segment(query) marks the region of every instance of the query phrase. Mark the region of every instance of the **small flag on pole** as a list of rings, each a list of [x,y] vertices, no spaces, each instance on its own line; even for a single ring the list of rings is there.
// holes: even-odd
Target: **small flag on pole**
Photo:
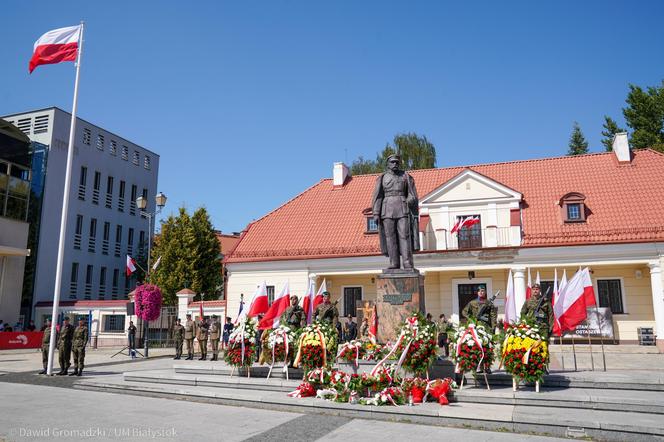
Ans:
[[[136,263],[134,259],[131,256],[127,255],[126,258],[126,274],[127,276],[131,276],[136,270]]]
[[[159,257],[155,263],[154,263],[152,267],[152,271],[155,271],[159,265],[161,261],[162,257],[160,255]]]
[[[66,61],[76,61],[81,31],[81,25],[77,26],[61,28],[49,31],[41,36],[35,43],[33,54],[29,63],[29,72],[32,73],[37,66],[45,64],[54,64]]]

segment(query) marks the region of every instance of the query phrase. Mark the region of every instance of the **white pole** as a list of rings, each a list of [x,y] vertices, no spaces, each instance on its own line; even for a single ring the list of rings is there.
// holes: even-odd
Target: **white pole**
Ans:
[[[79,39],[73,102],[67,157],[67,162],[63,197],[61,221],[55,284],[51,325],[51,336],[49,346],[49,350],[47,368],[47,375],[52,375],[53,362],[55,348],[57,319],[62,281],[63,266],[68,206],[70,193],[72,168],[74,153],[74,146],[76,119],[78,89],[83,41],[84,22],[81,20],[81,30]]]

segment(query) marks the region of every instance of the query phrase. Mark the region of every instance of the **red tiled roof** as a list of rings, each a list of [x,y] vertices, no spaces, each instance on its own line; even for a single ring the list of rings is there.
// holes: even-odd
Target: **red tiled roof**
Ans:
[[[220,243],[221,249],[221,254],[226,254],[233,250],[233,249],[237,244],[240,240],[240,235],[233,235],[217,233],[217,238]]]
[[[413,171],[409,172],[414,178],[420,199],[466,169],[470,169],[521,193],[523,197],[523,246],[539,246],[649,241],[664,240],[664,206],[659,203],[664,200],[664,155],[649,149],[633,151],[633,162],[619,165],[613,152],[584,155]],[[377,174],[352,176],[342,188],[334,188],[331,179],[324,179],[250,225],[237,246],[224,261],[234,262],[372,255],[379,254],[378,235],[366,233],[366,218],[361,212],[369,207]],[[579,192],[586,196],[585,203],[591,213],[585,223],[562,223],[559,203],[562,196],[571,192]]]

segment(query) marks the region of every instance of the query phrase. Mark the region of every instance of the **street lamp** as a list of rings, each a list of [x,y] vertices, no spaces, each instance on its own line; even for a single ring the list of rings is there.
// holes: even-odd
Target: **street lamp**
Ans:
[[[146,279],[149,282],[151,267],[150,263],[151,257],[151,250],[152,224],[154,217],[160,213],[165,205],[167,199],[166,195],[160,192],[155,197],[155,201],[157,210],[153,212],[144,211],[147,207],[147,198],[141,196],[136,199],[136,206],[140,211],[140,215],[146,217],[148,221],[148,251],[147,256]],[[144,321],[144,356],[148,358],[148,321]]]

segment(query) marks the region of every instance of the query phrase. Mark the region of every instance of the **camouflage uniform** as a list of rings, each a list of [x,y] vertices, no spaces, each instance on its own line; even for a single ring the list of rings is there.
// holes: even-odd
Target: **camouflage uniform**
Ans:
[[[60,370],[59,374],[66,374],[71,364],[70,360],[72,347],[72,340],[74,332],[74,327],[72,324],[62,325],[59,334],[57,343],[59,355],[59,362],[61,370]]]
[[[280,317],[280,323],[287,326],[292,329],[298,329],[304,327],[306,323],[306,316],[303,308],[298,305],[288,307]]]
[[[184,339],[187,345],[188,357],[187,359],[193,359],[194,355],[194,348],[193,344],[195,331],[196,327],[195,323],[190,319],[188,319],[185,324],[184,329]]]
[[[209,328],[209,336],[211,343],[212,351],[213,355],[211,360],[215,361],[218,360],[218,353],[221,328],[221,324],[219,322],[215,317]]]
[[[319,321],[325,321],[335,326],[337,325],[338,321],[339,312],[335,305],[331,303],[328,304],[322,303],[316,309],[314,316],[315,319]]]
[[[73,336],[72,342],[73,340],[72,346],[74,358],[74,363],[75,369],[73,374],[80,376],[82,373],[84,366],[85,352],[85,348],[87,344],[89,336],[88,329],[85,324],[77,327],[74,331]]]
[[[463,315],[467,318],[475,319],[479,323],[485,326],[488,332],[493,334],[497,324],[497,309],[493,303],[486,304],[489,301],[481,301],[476,299],[469,302],[463,310]],[[479,317],[481,311],[485,305],[484,313]]]
[[[545,338],[549,337],[553,329],[554,317],[552,305],[547,299],[542,299],[543,295],[541,294],[537,296],[533,296],[524,303],[521,310],[521,317],[524,318],[524,317],[536,322],[540,326],[540,330]]]
[[[175,344],[175,348],[176,354],[175,359],[180,359],[182,355],[184,337],[185,333],[185,328],[183,325],[176,323],[173,329],[173,337]]]
[[[47,370],[48,358],[49,349],[51,333],[51,326],[49,325],[43,330],[42,344],[41,349],[42,353],[43,371],[39,374],[45,374]],[[56,336],[56,342],[57,340],[57,334]]]
[[[209,327],[207,322],[203,321],[198,324],[196,336],[197,340],[198,340],[199,348],[201,352],[201,356],[200,360],[206,360],[207,356],[207,349],[208,333]]]

